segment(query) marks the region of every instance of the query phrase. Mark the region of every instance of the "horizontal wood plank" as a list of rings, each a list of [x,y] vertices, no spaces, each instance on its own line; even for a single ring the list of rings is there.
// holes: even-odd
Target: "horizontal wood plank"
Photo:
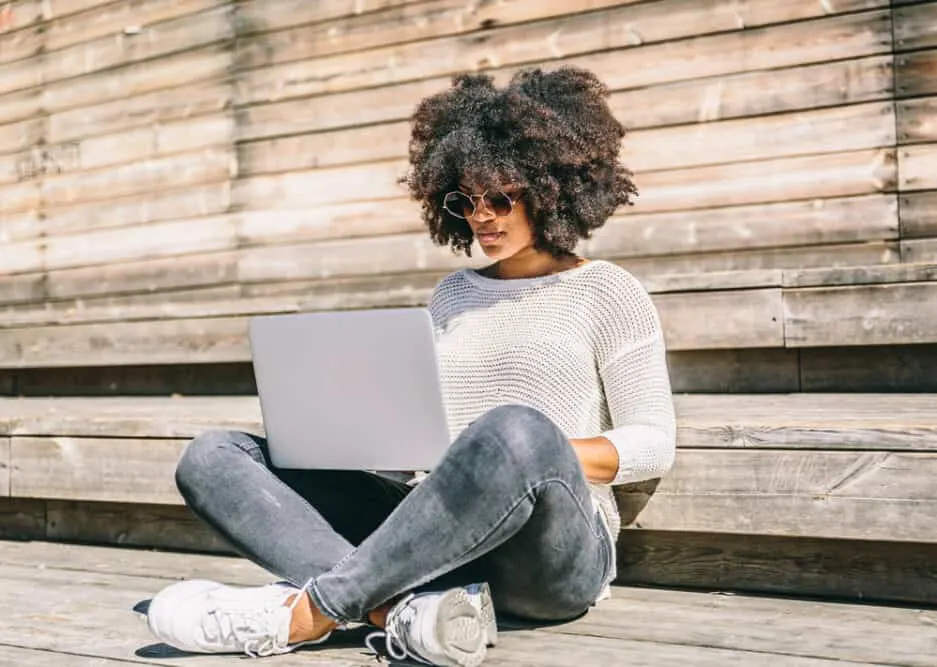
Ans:
[[[909,346],[888,346],[837,348],[802,348],[796,351],[799,357],[800,390],[806,392],[836,392],[840,391],[869,392],[894,391],[937,393],[937,345],[928,344]],[[869,364],[868,360],[873,355],[875,359],[875,364]]]
[[[897,51],[907,51],[911,50],[937,47],[937,5],[932,2],[925,2],[915,6],[905,7],[898,7],[894,8],[895,42]]]
[[[140,502],[158,504],[178,504],[182,502],[174,483],[175,465],[186,441],[149,439],[126,440],[60,437],[50,438],[28,437],[13,437],[10,445],[11,459],[10,484],[11,494],[16,497],[73,500]]]
[[[855,541],[797,537],[762,536],[643,530],[630,530],[622,532],[618,545],[619,581],[624,584],[715,590],[742,590],[869,601],[886,600],[925,602],[933,599],[937,592],[929,566],[937,556],[937,545],[900,543],[864,540],[859,549]],[[736,596],[717,596],[717,600],[737,599]]]
[[[937,239],[933,238],[915,239],[901,242],[901,253],[902,261],[909,262],[937,262]]]
[[[18,121],[34,119],[40,114],[40,90],[29,90],[16,93],[9,93],[3,94],[4,103],[0,107],[0,124],[6,124]],[[5,128],[0,127],[0,136],[3,136]]]
[[[786,287],[800,287],[872,285],[912,282],[937,281],[937,263],[903,263],[902,264],[859,267],[849,267],[806,269],[794,269],[785,271],[782,284]]]
[[[937,174],[933,168],[937,155],[937,143],[931,143],[904,147],[899,150],[898,157],[899,186],[902,191],[928,190],[937,189]]]
[[[936,332],[933,324],[937,319],[937,282],[908,283],[786,290],[783,295],[786,315],[785,331],[786,345],[794,347],[833,345],[864,345],[932,343]]]
[[[9,38],[10,34],[27,27],[37,22],[43,18],[43,4],[42,0],[18,0],[17,2],[4,9],[5,13],[4,21],[0,26],[0,35],[5,39]]]
[[[42,51],[43,45],[43,35],[40,26],[36,22],[25,25],[20,29],[12,32],[0,28],[0,42],[3,46],[0,50],[0,64],[34,57]],[[5,8],[4,12],[12,11]]]
[[[660,317],[668,349],[675,351],[690,349],[750,348],[778,347],[784,345],[784,321],[780,288],[705,293],[701,292],[688,295],[665,294],[655,295],[654,302]]]
[[[325,3],[310,3],[303,0],[246,0],[240,4],[238,15],[244,33],[276,30],[299,24],[311,24],[386,10],[411,3],[416,0],[335,0]]]
[[[901,215],[901,234],[903,238],[937,237],[937,191],[926,191],[922,192],[904,193],[900,196]]]
[[[45,538],[46,507],[44,502],[28,499],[0,497],[0,539],[41,539]]]
[[[661,2],[578,16],[566,21],[559,35],[551,22],[492,30],[480,38],[471,34],[328,57],[247,71],[239,81],[239,103],[254,103],[444,76],[460,71],[510,66],[563,58],[596,71],[613,88],[636,87],[656,83],[827,60],[834,40],[837,59],[883,53],[892,44],[888,12],[867,12],[767,28],[753,27],[791,18],[789,12],[801,18],[806,5],[819,16],[824,11],[814,3],[794,2],[781,4],[754,0],[747,6],[759,8],[749,18],[752,29],[738,32],[739,20],[734,12],[713,12],[708,5],[676,5],[691,15],[675,21],[674,10],[664,13]],[[577,52],[624,48],[623,52],[607,51],[597,56],[574,57]],[[712,31],[738,31],[723,35],[675,40]],[[687,67],[685,62],[692,51],[693,66]],[[645,23],[634,13],[649,14]],[[732,53],[745,52],[745,58],[732,57]],[[722,58],[712,57],[717,49]]]
[[[42,70],[44,83],[77,77],[103,71],[113,67],[123,66],[233,39],[235,35],[232,18],[233,6],[222,6],[217,8],[163,22],[143,25],[138,32],[121,31],[116,34],[103,37],[48,53],[44,56]]]
[[[937,94],[937,50],[928,50],[897,55],[895,59],[895,85],[896,97],[901,98]]]
[[[230,67],[230,46],[222,44],[209,46],[172,55],[165,55],[153,60],[138,62],[110,70],[98,76],[79,77],[45,84],[42,89],[42,108],[51,114],[84,106],[98,105],[109,101],[120,100],[157,91],[177,88],[189,83],[201,81],[215,81],[228,75]]]
[[[158,190],[116,199],[101,200],[85,204],[53,208],[45,207],[42,220],[36,222],[30,235],[25,229],[19,232],[22,238],[31,238],[43,234],[51,236],[59,234],[171,221],[223,214],[231,208],[231,181],[226,181],[186,187]]]
[[[845,152],[893,145],[895,141],[893,106],[889,101],[819,110],[633,132],[624,140],[622,158],[632,169],[641,172],[814,154]],[[243,174],[249,175],[382,160],[405,157],[410,131],[409,123],[394,123],[262,141],[245,145],[241,154]]]
[[[0,96],[12,92],[25,90],[37,87],[43,83],[43,73],[41,63],[41,56],[35,56],[31,58],[0,64]]]
[[[145,33],[153,25],[167,20],[189,16],[224,3],[224,0],[149,0],[141,5],[130,2],[122,2],[99,4],[82,13],[80,17],[57,17],[45,26],[44,43],[46,51],[52,51],[101,38],[140,33],[134,33],[134,28],[141,28]]]
[[[901,145],[920,143],[932,143],[937,142],[937,97],[930,97],[898,101],[896,107],[898,131],[898,139]]]

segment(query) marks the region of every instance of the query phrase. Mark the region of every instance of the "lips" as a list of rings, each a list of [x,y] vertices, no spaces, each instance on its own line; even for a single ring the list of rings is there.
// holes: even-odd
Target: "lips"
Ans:
[[[488,233],[477,233],[476,235],[480,243],[485,245],[493,243],[497,241],[506,234],[503,232],[490,232]]]

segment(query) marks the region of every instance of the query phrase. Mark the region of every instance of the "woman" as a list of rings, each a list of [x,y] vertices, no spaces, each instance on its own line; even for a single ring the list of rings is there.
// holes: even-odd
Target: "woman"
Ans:
[[[641,284],[617,265],[576,256],[574,247],[637,193],[628,171],[618,162],[623,129],[608,110],[606,87],[590,72],[565,67],[549,74],[537,69],[517,74],[505,89],[497,89],[489,76],[462,75],[449,90],[423,100],[413,117],[408,184],[434,240],[468,256],[475,239],[493,263],[484,269],[455,271],[437,284],[430,301],[452,444],[435,471],[408,484],[365,472],[276,470],[270,463],[264,438],[239,432],[211,431],[192,441],[180,461],[176,481],[189,506],[249,558],[288,582],[241,590],[202,580],[175,584],[154,597],[149,610],[149,626],[160,639],[185,650],[266,655],[325,640],[333,630],[361,622],[385,628],[367,640],[383,639],[390,655],[440,665],[477,665],[497,639],[492,610],[538,621],[574,619],[607,594],[615,572],[614,546],[620,523],[610,486],[659,477],[671,467],[674,456],[675,424],[663,339],[656,311]]]

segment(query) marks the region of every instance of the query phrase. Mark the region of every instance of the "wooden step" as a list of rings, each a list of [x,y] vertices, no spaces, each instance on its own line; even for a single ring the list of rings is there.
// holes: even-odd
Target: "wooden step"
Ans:
[[[830,269],[753,271],[663,276],[645,281],[661,317],[668,348],[671,352],[709,350],[917,344],[937,342],[937,264],[921,264]],[[50,304],[11,311],[0,325],[0,368],[70,367],[159,364],[247,362],[251,359],[246,326],[251,315],[356,308],[423,306],[441,273],[391,275],[365,279],[320,280],[301,294],[231,298],[227,291],[221,300],[150,303],[135,297],[95,306]]]
[[[648,483],[616,488],[621,506],[636,527],[654,530],[935,542],[937,537],[937,417],[937,397],[928,394],[848,395],[793,394],[789,395],[677,395],[679,453],[675,467],[652,493]],[[0,490],[9,497],[177,505],[182,503],[172,480],[176,462],[188,439],[207,429],[221,427],[263,432],[256,397],[108,398],[0,399],[0,460],[9,459],[9,469],[0,468]]]

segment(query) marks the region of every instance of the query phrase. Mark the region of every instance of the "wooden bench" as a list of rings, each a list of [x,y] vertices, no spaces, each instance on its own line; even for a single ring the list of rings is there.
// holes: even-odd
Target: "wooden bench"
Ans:
[[[937,401],[931,395],[830,395],[792,394],[788,395],[677,395],[679,453],[674,470],[658,486],[653,482],[619,488],[619,503],[631,527],[622,533],[619,545],[621,581],[697,586],[717,583],[732,587],[911,600],[937,595],[937,583],[920,561],[937,554]],[[106,398],[0,399],[0,462],[0,494],[10,497],[0,508],[0,531],[28,533],[46,538],[88,540],[152,546],[222,550],[226,547],[179,509],[181,501],[173,485],[173,469],[186,441],[206,428],[236,428],[262,433],[259,407],[255,397]]]
[[[760,392],[937,389],[937,328],[937,263],[821,269],[767,270],[657,276],[644,281],[660,313],[670,354],[674,390],[680,392],[756,391]],[[11,310],[0,325],[0,389],[5,378],[32,372],[23,369],[216,364],[242,364],[246,368],[250,358],[246,329],[250,315],[350,308],[422,306],[441,273],[429,272],[364,278],[324,280],[304,286],[303,293],[148,304],[142,297],[118,298],[92,307],[79,300],[48,303]],[[881,347],[876,372],[861,374],[867,346]],[[836,384],[849,362],[858,362],[861,370]],[[916,364],[906,363],[910,353]]]

